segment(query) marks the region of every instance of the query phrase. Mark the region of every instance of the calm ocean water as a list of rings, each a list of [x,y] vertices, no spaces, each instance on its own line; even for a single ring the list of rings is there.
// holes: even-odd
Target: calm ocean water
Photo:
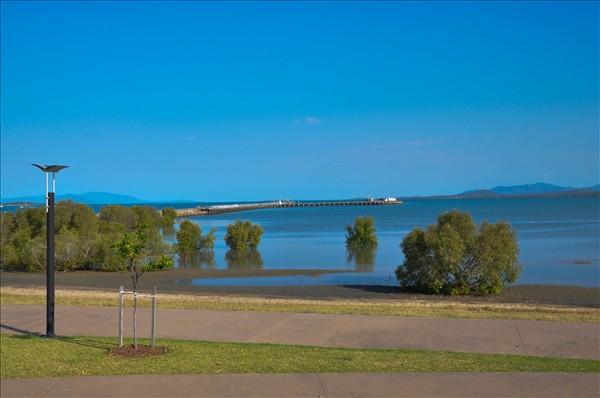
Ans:
[[[521,251],[519,259],[525,266],[517,284],[552,284],[600,287],[600,197],[578,197],[573,198],[515,198],[406,201],[402,205],[276,209],[270,209],[191,218],[190,220],[199,224],[205,233],[212,227],[217,228],[217,240],[213,255],[208,258],[193,258],[180,261],[179,267],[197,267],[221,269],[237,267],[272,269],[321,269],[359,271],[351,273],[325,275],[319,278],[303,276],[285,277],[213,279],[186,281],[198,285],[251,285],[364,284],[398,285],[393,272],[404,259],[399,245],[405,235],[414,227],[423,227],[434,222],[441,211],[456,209],[469,212],[477,223],[487,220],[493,222],[500,220],[508,221],[518,233]],[[265,230],[259,250],[259,255],[252,258],[230,258],[223,239],[227,225],[238,219],[248,220],[261,225]],[[374,216],[379,244],[375,253],[347,253],[345,246],[345,224],[352,224],[356,216]],[[175,231],[165,234],[165,240],[171,243],[175,241]]]

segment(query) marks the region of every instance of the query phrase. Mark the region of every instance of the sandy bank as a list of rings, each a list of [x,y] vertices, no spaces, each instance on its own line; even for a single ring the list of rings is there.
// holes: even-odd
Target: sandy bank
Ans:
[[[294,275],[316,275],[345,272],[349,271],[313,270],[284,270],[220,269],[216,270],[200,269],[179,269],[165,272],[147,272],[140,278],[140,290],[150,290],[155,285],[160,292],[181,293],[199,295],[225,295],[267,297],[321,299],[334,298],[357,299],[400,300],[440,300],[439,296],[416,294],[404,292],[399,288],[380,286],[341,286],[337,285],[303,286],[195,286],[189,282],[194,279],[204,278],[281,276]],[[562,305],[598,308],[600,304],[600,289],[570,286],[519,285],[506,288],[500,295],[488,297],[442,297],[444,301],[504,303],[520,303]],[[118,291],[119,286],[129,287],[132,281],[128,272],[80,272],[56,273],[56,288],[111,290]],[[4,272],[0,273],[2,286],[27,287],[46,287],[46,273]]]

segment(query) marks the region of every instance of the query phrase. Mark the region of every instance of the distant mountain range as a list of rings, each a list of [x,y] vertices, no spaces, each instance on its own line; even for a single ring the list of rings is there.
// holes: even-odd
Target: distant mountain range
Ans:
[[[143,201],[137,198],[131,196],[101,192],[90,192],[82,194],[71,194],[57,195],[55,199],[58,201],[71,199],[72,201],[88,204],[136,204],[143,203]],[[44,195],[38,195],[36,196],[29,196],[1,199],[2,203],[24,202],[35,203],[44,203],[45,199]]]
[[[600,184],[590,187],[585,188],[563,187],[545,183],[535,183],[533,184],[510,186],[499,186],[489,189],[481,189],[465,191],[465,192],[453,195],[442,195],[426,197],[406,197],[406,199],[452,199],[475,198],[491,198],[514,197],[550,197],[573,196],[596,196],[600,195]]]
[[[415,196],[410,196],[401,197],[401,199],[450,199],[483,198],[522,197],[549,197],[572,196],[600,196],[600,184],[591,187],[583,188],[563,187],[545,183],[535,183],[535,184],[511,186],[499,186],[489,189],[482,189],[472,190],[453,195],[443,195],[423,197]],[[56,201],[72,199],[75,202],[90,204],[138,204],[161,203],[196,203],[188,200],[157,202],[145,201],[131,196],[102,192],[89,192],[82,194],[73,194],[57,195]],[[15,203],[44,203],[45,199],[43,195],[33,196],[11,198],[2,198],[0,202],[4,204]]]
[[[95,204],[136,204],[159,203],[156,202],[142,200],[135,197],[105,192],[90,192],[82,194],[72,194],[56,195],[56,201],[67,200],[71,199],[73,201],[92,205]],[[5,204],[10,203],[20,203],[24,202],[33,203],[45,203],[45,198],[42,194],[37,196],[31,196],[1,199],[1,202]],[[192,202],[187,200],[182,200],[178,201],[165,201],[160,203],[181,203]]]

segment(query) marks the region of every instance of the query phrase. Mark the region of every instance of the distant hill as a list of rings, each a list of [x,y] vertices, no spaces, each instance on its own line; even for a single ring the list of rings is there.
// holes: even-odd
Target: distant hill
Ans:
[[[164,203],[196,203],[195,201],[183,200],[157,201],[147,201],[132,196],[102,192],[87,192],[89,193],[77,194],[72,194],[56,195],[56,201],[68,200],[70,199],[76,202],[90,205],[125,204],[141,204]],[[28,196],[12,198],[1,198],[0,203],[4,204],[13,203],[22,203],[26,202],[32,204],[36,203],[41,204],[45,203],[45,199],[44,195],[38,195],[36,196]]]
[[[477,190],[467,191],[457,195],[463,197],[467,197],[480,198],[491,197],[497,197],[500,195],[499,194],[491,190],[481,189]]]
[[[90,192],[82,194],[65,194],[56,196],[56,201],[66,200],[70,199],[76,202],[88,204],[132,204],[145,203],[141,200],[131,196],[115,194],[104,192]],[[0,201],[3,203],[24,202],[37,203],[45,203],[45,199],[44,195],[39,195],[37,196],[31,196],[12,198],[4,198]]]
[[[563,192],[575,189],[571,187],[562,187],[550,184],[544,183],[537,183],[533,184],[512,186],[498,186],[491,189],[491,191],[497,193],[505,195],[512,195],[535,194],[539,194],[552,193]]]
[[[600,184],[590,187],[582,188],[564,187],[543,183],[535,183],[535,184],[511,186],[500,186],[489,189],[483,189],[471,190],[452,195],[440,195],[424,197],[420,196],[405,196],[399,198],[405,200],[424,200],[447,199],[491,198],[522,197],[554,197],[577,196],[600,196]]]
[[[130,196],[110,193],[104,192],[89,192],[84,194],[76,195],[68,194],[66,198],[62,198],[59,200],[71,199],[74,201],[89,204],[132,204],[143,203],[143,201],[137,198]]]
[[[446,197],[459,198],[474,198],[497,197],[517,197],[532,196],[536,197],[545,196],[551,197],[562,196],[587,196],[600,194],[600,184],[591,187],[583,188],[563,187],[545,183],[536,183],[532,184],[511,186],[498,186],[491,189],[487,189],[467,191],[456,195],[450,195]]]

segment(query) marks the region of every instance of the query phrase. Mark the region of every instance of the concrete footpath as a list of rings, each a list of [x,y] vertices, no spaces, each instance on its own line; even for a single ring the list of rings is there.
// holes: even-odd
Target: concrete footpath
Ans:
[[[598,374],[564,373],[416,373],[376,374],[363,373],[359,374],[321,374],[213,375],[105,376],[85,377],[49,378],[26,380],[2,380],[2,397],[141,397],[271,397],[275,398],[306,397],[344,398],[349,397],[445,397],[598,397]]]
[[[556,357],[600,359],[600,324],[529,321],[416,318],[369,316],[180,310],[160,309],[157,316],[157,337],[194,340],[289,344],[335,347],[422,349]],[[49,397],[193,396],[204,397],[294,397],[298,396],[331,397],[490,397],[543,396],[600,397],[599,374],[529,373],[425,373],[365,374],[237,375],[130,376],[51,378],[24,380],[2,380],[2,397],[22,396]],[[59,307],[56,312],[56,335],[117,336],[118,309],[106,307]],[[1,333],[45,333],[45,305],[1,305]],[[150,335],[150,310],[138,310],[138,331],[142,338]],[[125,321],[125,336],[131,336],[131,310],[127,310]]]

